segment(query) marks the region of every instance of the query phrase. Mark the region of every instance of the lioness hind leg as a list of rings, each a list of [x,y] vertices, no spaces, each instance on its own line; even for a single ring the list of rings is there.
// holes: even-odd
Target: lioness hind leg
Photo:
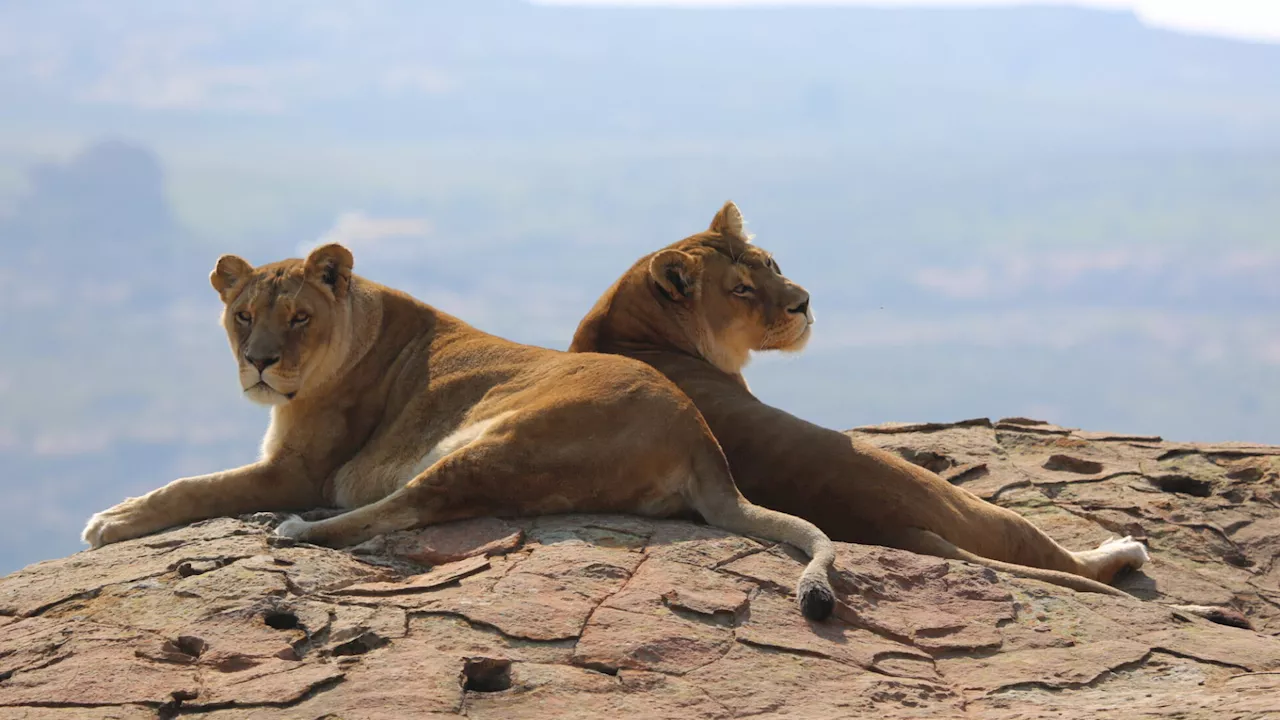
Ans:
[[[400,493],[395,493],[380,501],[330,518],[310,522],[297,516],[291,516],[274,529],[276,535],[314,544],[332,547],[345,547],[358,544],[377,535],[413,527],[413,522],[403,523],[404,512],[396,512],[395,503],[389,503]]]
[[[1074,552],[1065,549],[1030,520],[1011,510],[979,500],[969,511],[968,533],[946,538],[959,547],[981,556],[1014,564],[1067,572],[1103,583],[1110,583],[1121,569],[1140,567],[1149,560],[1145,546],[1129,537],[1109,540],[1096,549]]]
[[[1023,577],[1034,579],[1085,592],[1092,592],[1117,596],[1128,596],[1124,592],[1077,572],[1070,572],[995,559],[974,553],[959,547],[933,532],[916,528],[900,528],[885,535],[886,542],[892,547],[937,557],[964,561]]]
[[[997,561],[1034,568],[1063,572],[1095,580],[1099,579],[1094,573],[1095,568],[1087,564],[1076,554],[1063,547],[1030,520],[1014,511],[982,500],[972,495],[961,495],[956,498],[964,501],[956,518],[947,526],[923,525],[950,545],[977,556]],[[928,538],[914,536],[908,532],[899,539],[928,544],[937,544]],[[910,547],[902,547],[917,552],[930,552]]]
[[[501,470],[495,466],[482,481],[480,474],[483,470],[482,452],[473,445],[461,448],[441,459],[397,490],[377,501],[334,517],[312,522],[293,516],[276,528],[275,534],[306,542],[333,547],[344,547],[358,544],[378,535],[420,526],[498,513],[502,507],[501,496],[494,496],[484,490]]]

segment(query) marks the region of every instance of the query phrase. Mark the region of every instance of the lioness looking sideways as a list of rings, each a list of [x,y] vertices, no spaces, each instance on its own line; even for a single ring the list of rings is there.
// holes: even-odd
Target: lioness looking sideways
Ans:
[[[353,545],[381,533],[483,515],[532,515],[571,512],[620,512],[662,517],[695,511],[716,527],[795,545],[811,556],[796,591],[804,615],[823,620],[835,604],[827,573],[835,557],[831,541],[810,522],[751,504],[737,491],[722,451],[695,407],[670,381],[645,364],[616,356],[567,353],[517,344],[480,331],[405,294],[352,275],[352,253],[332,243],[314,250],[306,260],[290,259],[255,268],[238,256],[221,256],[209,279],[225,304],[223,319],[245,396],[272,409],[259,462],[223,472],[176,480],[139,498],[131,498],[90,518],[82,538],[95,547],[196,520],[259,511],[336,506],[350,511],[315,523],[290,517],[275,532],[302,541],[332,546]]]
[[[730,201],[719,212],[708,229],[640,259],[600,299],[578,327],[570,351],[614,353],[642,360],[661,371],[691,397],[723,448],[739,488],[750,501],[811,520],[835,540],[876,544],[975,563],[1081,590],[1122,595],[1107,584],[1121,568],[1142,566],[1148,558],[1144,545],[1128,537],[1110,540],[1095,549],[1071,553],[1023,517],[988,502],[893,454],[768,406],[751,394],[741,372],[752,351],[799,351],[810,337],[812,317],[808,292],[782,275],[771,254],[751,244],[738,208]]]

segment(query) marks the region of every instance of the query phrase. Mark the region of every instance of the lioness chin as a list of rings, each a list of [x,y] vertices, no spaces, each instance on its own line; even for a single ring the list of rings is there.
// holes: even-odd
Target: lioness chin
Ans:
[[[835,556],[830,540],[810,522],[750,504],[736,489],[723,453],[693,404],[658,372],[640,362],[610,355],[572,354],[518,344],[484,333],[407,295],[353,275],[351,252],[332,243],[313,251],[306,260],[290,259],[255,268],[231,254],[220,258],[209,279],[225,304],[223,319],[245,396],[272,408],[259,462],[231,470],[176,480],[141,497],[129,499],[92,517],[82,536],[93,548],[201,519],[260,511],[336,506],[350,511],[315,523],[291,517],[276,532],[307,542],[335,546],[353,545],[378,534],[429,524],[488,515],[532,515],[571,512],[633,513],[661,517],[695,512],[718,527],[795,545],[811,556],[796,591],[804,615],[824,619],[835,604],[827,575]]]
[[[987,502],[900,457],[768,406],[751,394],[741,372],[754,351],[802,349],[814,323],[808,292],[784,276],[772,255],[751,243],[738,208],[730,201],[718,212],[709,228],[640,259],[599,300],[578,326],[570,351],[619,354],[642,360],[672,379],[696,404],[723,448],[739,488],[752,502],[808,519],[837,540],[875,544],[968,561],[1081,590],[1124,595],[1107,584],[1121,569],[1141,567],[1149,558],[1144,545],[1130,538],[1111,539],[1091,551],[1069,552],[1019,514]]]

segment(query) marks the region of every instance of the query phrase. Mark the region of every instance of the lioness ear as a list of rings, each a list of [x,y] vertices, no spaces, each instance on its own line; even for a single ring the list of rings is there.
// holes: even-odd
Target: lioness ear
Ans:
[[[661,291],[672,300],[681,301],[692,297],[696,286],[700,263],[698,259],[680,250],[668,249],[656,253],[651,259],[649,266],[650,275]]]
[[[745,221],[739,209],[734,202],[728,200],[712,220],[709,231],[732,236],[750,243],[750,237],[745,231]]]
[[[320,283],[329,288],[335,298],[343,297],[349,287],[353,268],[353,257],[349,250],[340,244],[331,243],[312,251],[305,262],[305,273],[307,278]]]
[[[224,302],[228,299],[230,291],[242,279],[250,274],[254,270],[248,262],[236,255],[227,254],[220,257],[209,277],[211,285],[217,291]]]

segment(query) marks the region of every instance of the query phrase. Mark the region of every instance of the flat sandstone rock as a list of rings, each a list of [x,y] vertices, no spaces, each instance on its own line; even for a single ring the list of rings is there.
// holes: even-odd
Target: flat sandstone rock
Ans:
[[[1263,446],[1171,444],[1152,437],[1086,432],[1014,417],[998,422],[897,424],[850,433],[941,473],[951,481],[1033,518],[1071,548],[1092,547],[1113,535],[1132,534],[1151,545],[1153,565],[1118,582],[1134,599],[1077,593],[967,565],[883,548],[840,544],[835,585],[841,597],[835,618],[822,624],[807,623],[788,594],[802,566],[795,551],[690,523],[588,515],[465,522],[369,542],[354,553],[272,540],[269,516],[214,520],[36,565],[0,579],[0,719],[69,720],[200,717],[210,720],[296,718],[767,718],[1280,718],[1280,451]],[[1224,603],[1248,616],[1255,630],[1226,627],[1174,612],[1161,603]]]

